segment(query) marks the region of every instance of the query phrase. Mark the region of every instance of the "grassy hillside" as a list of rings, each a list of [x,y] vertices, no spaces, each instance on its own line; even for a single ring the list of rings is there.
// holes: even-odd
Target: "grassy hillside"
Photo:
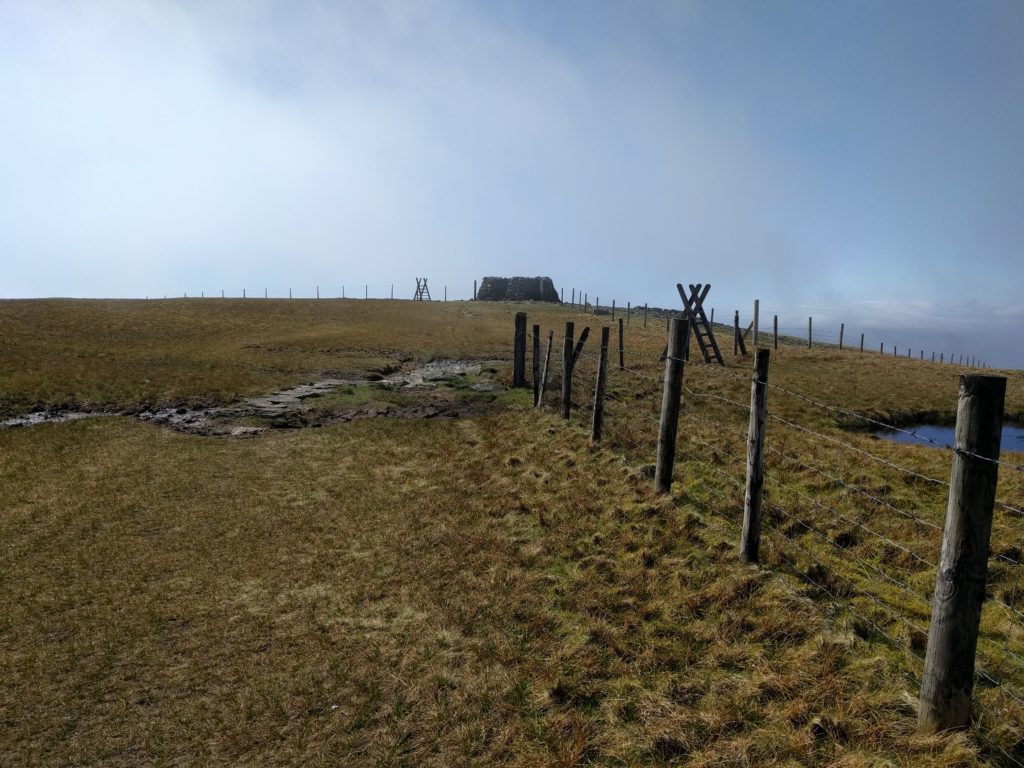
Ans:
[[[905,551],[937,559],[945,489],[919,477],[948,479],[948,452],[881,442],[842,416],[786,393],[785,389],[888,420],[907,421],[924,412],[949,420],[956,406],[956,368],[847,351],[782,349],[772,359],[770,409],[805,432],[771,422],[765,567],[736,563],[745,414],[750,358],[730,359],[727,370],[690,365],[674,494],[657,498],[650,488],[664,322],[633,320],[627,332],[627,371],[611,370],[606,440],[592,448],[582,414],[568,422],[528,407],[527,393],[504,395],[473,419],[368,419],[310,429],[275,429],[248,440],[184,435],[124,416],[0,432],[0,765],[663,765],[1010,766],[1024,759],[1018,736],[1024,712],[1005,692],[1024,690],[1014,658],[1024,655],[1022,626],[1000,606],[1024,608],[1020,515],[998,509],[993,534],[994,559],[982,659],[1009,687],[978,686],[978,727],[939,738],[914,735],[919,660],[934,572]],[[429,358],[509,358],[513,312],[522,309],[558,338],[565,318],[597,328],[599,320],[554,307],[359,301],[207,300],[135,302],[0,302],[0,390],[6,415],[31,405],[130,410],[146,405],[221,402],[324,376],[379,371]],[[1024,507],[1022,473],[1007,467],[997,496],[1010,507]],[[584,408],[592,392],[593,334],[576,379],[576,400]],[[1024,414],[1024,380],[1012,373],[1007,411]],[[321,410],[344,406],[355,394],[317,404]]]

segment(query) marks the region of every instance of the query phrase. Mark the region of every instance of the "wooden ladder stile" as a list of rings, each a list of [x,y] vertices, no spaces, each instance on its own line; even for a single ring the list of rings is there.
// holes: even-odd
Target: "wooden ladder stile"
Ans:
[[[721,365],[725,364],[703,305],[704,301],[710,290],[710,284],[689,284],[689,296],[680,282],[676,286],[684,305],[684,312],[693,331],[705,363],[710,363],[713,359]]]

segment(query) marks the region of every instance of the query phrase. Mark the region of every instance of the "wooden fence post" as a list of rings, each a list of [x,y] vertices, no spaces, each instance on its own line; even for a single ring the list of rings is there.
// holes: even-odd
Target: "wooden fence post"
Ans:
[[[774,349],[778,351],[778,317],[776,313],[773,317],[773,327],[774,345]]]
[[[525,374],[526,330],[527,316],[525,312],[517,312],[515,316],[513,374],[512,388],[526,387]]]
[[[753,344],[756,349],[759,345],[759,300],[755,298],[753,308]]]
[[[571,308],[575,309],[575,299],[576,289],[572,287],[571,292],[571,305],[570,303]]]
[[[603,421],[603,410],[606,382],[606,376],[610,328],[606,326],[601,329],[601,341],[593,408],[592,432],[591,437],[592,443],[597,443],[601,440]],[[622,322],[620,318],[620,327]]]
[[[711,311],[710,317],[709,319],[711,324],[714,324],[714,320],[715,308],[713,307],[712,306]]]
[[[843,348],[843,343],[845,327],[845,323],[841,323],[840,329],[839,340],[839,346],[840,352]]]
[[[739,342],[740,338],[739,321],[739,314],[738,310],[735,310],[734,319],[734,356],[739,355]]]
[[[546,387],[551,354],[553,343],[553,329],[549,333],[545,358],[541,374],[539,389],[535,399],[535,408],[541,408]]]
[[[620,371],[625,370],[624,363],[624,339],[623,320],[620,316],[618,320],[618,341],[619,367]]]
[[[627,301],[627,308],[626,321],[627,327],[630,323],[631,315],[631,302]]]
[[[571,401],[571,383],[573,363],[573,348],[574,324],[571,320],[566,323],[562,354],[563,373],[562,380],[562,391],[561,414],[563,418],[568,419],[570,415]]]
[[[477,280],[474,280],[473,296],[473,300],[477,300]],[[392,286],[392,299],[393,297],[393,284]]]
[[[540,388],[540,325],[534,323],[532,337],[532,371],[533,393],[534,405],[537,402]]]
[[[594,314],[597,315],[600,307],[599,301],[599,297],[596,297],[594,307]]]
[[[670,493],[672,480],[684,368],[683,352],[685,343],[689,333],[688,319],[672,318],[670,328],[668,351],[666,357],[660,425],[654,485],[658,493]]]
[[[993,509],[997,479],[1006,379],[1002,377],[970,375],[961,375],[950,486],[940,559],[938,566],[921,692],[918,725],[919,730],[930,733],[965,727],[969,724],[978,632],[986,582]]]
[[[880,355],[883,355],[884,353],[884,342],[880,342]]]
[[[861,333],[860,338],[860,353],[863,353],[864,349],[864,333]]]
[[[611,319],[614,321],[616,317],[616,302],[613,298],[611,306]]]
[[[758,563],[761,523],[761,514],[764,480],[764,442],[767,413],[767,382],[770,351],[757,349],[754,375],[751,388],[750,415],[748,431],[747,450],[746,488],[740,548],[740,560],[746,563]]]
[[[812,322],[813,318],[809,316],[808,321],[808,349],[812,349]]]

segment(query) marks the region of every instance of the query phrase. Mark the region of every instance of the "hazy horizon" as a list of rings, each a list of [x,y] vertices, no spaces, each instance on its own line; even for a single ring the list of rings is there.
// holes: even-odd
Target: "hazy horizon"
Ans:
[[[0,0],[0,86],[6,114],[0,126],[0,209],[1,297],[133,297],[255,293],[340,295],[340,287],[403,286],[410,297],[415,275],[428,275],[436,299],[447,283],[450,298],[469,298],[473,280],[488,275],[549,275],[567,295],[573,286],[608,301],[678,306],[675,282],[712,282],[709,305],[749,319],[754,298],[785,327],[804,328],[810,315],[824,338],[845,322],[849,333],[920,350],[976,356],[994,367],[1022,367],[1024,147],[1024,6],[1016,2],[684,2],[391,2],[107,0],[86,4]]]

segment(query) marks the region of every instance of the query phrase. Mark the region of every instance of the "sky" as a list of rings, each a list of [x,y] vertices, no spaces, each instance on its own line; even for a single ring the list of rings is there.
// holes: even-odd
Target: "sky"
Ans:
[[[428,276],[433,294],[465,299],[484,275],[549,275],[558,287],[624,303],[679,306],[675,283],[712,283],[708,305],[749,322],[753,298],[784,327],[803,328],[811,315],[819,337],[867,334],[867,344],[970,355],[996,366],[1024,368],[1024,148],[1024,4],[1017,0],[724,0],[531,2],[438,0],[0,0],[0,297],[114,297],[287,294],[358,295],[412,295],[416,276]]]

